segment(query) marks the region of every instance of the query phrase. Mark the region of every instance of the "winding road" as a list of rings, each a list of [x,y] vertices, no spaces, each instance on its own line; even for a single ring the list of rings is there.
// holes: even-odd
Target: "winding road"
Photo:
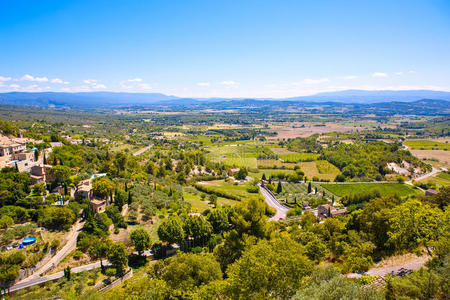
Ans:
[[[52,268],[57,265],[76,247],[77,238],[83,227],[85,222],[80,220],[74,225],[74,226],[67,242],[50,260],[38,269],[31,275],[25,278],[14,285],[11,289],[17,285],[24,284],[29,282],[33,282],[37,279],[42,279],[41,275],[47,272]]]
[[[273,194],[264,187],[259,184],[258,184],[261,193],[264,197],[268,205],[276,209],[276,214],[272,217],[269,219],[277,221],[281,219],[285,219],[286,218],[286,214],[289,209],[290,208],[280,203],[273,195]]]
[[[9,290],[11,292],[30,287],[39,284],[49,281],[55,280],[63,277],[65,272],[61,271],[53,274],[41,277],[34,278],[29,280],[20,282],[12,286]],[[97,262],[77,267],[71,269],[71,273],[77,273],[98,268],[100,268],[100,262]],[[110,263],[104,260],[103,265],[106,266],[110,265]],[[27,279],[30,278],[29,276]]]

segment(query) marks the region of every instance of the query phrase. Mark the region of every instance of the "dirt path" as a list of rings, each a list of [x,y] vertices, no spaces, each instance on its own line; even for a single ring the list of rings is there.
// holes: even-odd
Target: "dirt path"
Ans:
[[[154,145],[150,145],[148,146],[143,148],[139,150],[132,155],[137,156],[152,148],[153,146]]]
[[[406,254],[404,255],[391,257],[379,263],[374,267],[368,270],[365,274],[373,276],[384,276],[388,274],[394,274],[399,273],[400,269],[413,270],[411,271],[417,270],[423,267],[430,258],[428,255],[417,256],[414,254]]]

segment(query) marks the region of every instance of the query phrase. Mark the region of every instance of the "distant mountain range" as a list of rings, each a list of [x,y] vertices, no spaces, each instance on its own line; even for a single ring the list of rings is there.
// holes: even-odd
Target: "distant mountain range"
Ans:
[[[314,95],[279,99],[265,98],[184,98],[156,93],[131,93],[97,92],[67,93],[59,92],[44,92],[34,93],[20,92],[0,93],[0,104],[29,106],[50,107],[93,108],[142,106],[159,104],[168,106],[175,105],[179,105],[204,104],[208,102],[220,102],[240,100],[309,102],[315,102],[322,103],[326,102],[363,104],[389,102],[411,102],[424,99],[443,100],[450,101],[450,92],[426,90],[410,90],[398,91],[386,90],[376,91],[354,90],[346,90],[342,91],[319,93]]]

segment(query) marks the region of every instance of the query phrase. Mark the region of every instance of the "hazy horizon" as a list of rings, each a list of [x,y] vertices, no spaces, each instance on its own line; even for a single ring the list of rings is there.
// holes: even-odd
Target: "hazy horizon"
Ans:
[[[95,91],[160,93],[182,97],[205,98],[280,98],[304,96],[324,92],[348,90],[429,90],[450,91],[450,17],[450,4],[445,1],[417,1],[412,4],[408,1],[378,1],[374,3],[321,1],[312,3],[293,1],[247,1],[243,2],[201,1],[177,2],[153,1],[128,1],[123,3],[106,1],[52,1],[38,2],[2,2],[0,13],[0,92],[38,92],[42,91],[69,92]]]

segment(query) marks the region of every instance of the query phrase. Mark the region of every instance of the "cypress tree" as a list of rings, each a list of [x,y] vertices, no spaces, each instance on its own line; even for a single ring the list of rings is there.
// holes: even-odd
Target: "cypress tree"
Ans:
[[[277,194],[280,194],[282,191],[282,185],[280,180],[278,183],[278,185],[276,191]]]
[[[34,155],[35,161],[38,161],[39,155],[39,151],[36,149],[35,148]]]
[[[308,185],[308,191],[307,189],[308,193],[309,195],[312,191],[312,185],[310,181]]]

